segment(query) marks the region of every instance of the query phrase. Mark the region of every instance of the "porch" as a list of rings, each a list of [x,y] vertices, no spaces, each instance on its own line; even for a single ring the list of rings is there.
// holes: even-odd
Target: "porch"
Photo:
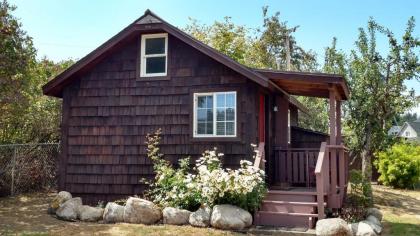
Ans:
[[[306,227],[313,228],[317,219],[326,218],[326,208],[335,211],[342,207],[347,188],[348,176],[348,150],[342,142],[341,125],[341,101],[348,99],[348,90],[344,79],[340,76],[320,74],[268,71],[263,71],[264,75],[268,76],[274,83],[292,95],[319,97],[328,99],[329,109],[329,133],[325,134],[297,127],[297,116],[291,120],[285,113],[294,113],[299,104],[291,96],[286,103],[284,97],[276,96],[271,100],[275,108],[273,113],[269,112],[266,124],[266,137],[259,145],[261,157],[256,160],[255,165],[266,170],[269,191],[259,210],[255,215],[255,225],[261,225],[295,227]],[[290,134],[284,130],[289,130]]]

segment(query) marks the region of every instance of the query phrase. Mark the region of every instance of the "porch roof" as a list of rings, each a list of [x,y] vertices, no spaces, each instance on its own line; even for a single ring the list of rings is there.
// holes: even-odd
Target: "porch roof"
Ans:
[[[301,72],[283,71],[276,70],[258,69],[253,70],[267,77],[278,86],[284,90],[288,93],[294,95],[309,96],[314,97],[329,98],[329,92],[331,88],[336,90],[340,100],[347,100],[349,97],[349,89],[345,80],[343,76],[338,75],[334,74],[318,73]]]

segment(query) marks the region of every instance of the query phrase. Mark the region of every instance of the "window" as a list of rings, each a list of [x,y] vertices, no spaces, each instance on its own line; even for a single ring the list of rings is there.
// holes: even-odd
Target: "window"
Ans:
[[[236,137],[236,92],[217,92],[213,93],[194,93],[194,137]]]
[[[156,34],[142,35],[141,43],[140,76],[142,77],[163,76],[167,76],[167,55],[168,35],[165,33],[161,34]]]
[[[410,136],[410,132],[408,131],[406,131],[405,134],[406,137],[409,137]]]

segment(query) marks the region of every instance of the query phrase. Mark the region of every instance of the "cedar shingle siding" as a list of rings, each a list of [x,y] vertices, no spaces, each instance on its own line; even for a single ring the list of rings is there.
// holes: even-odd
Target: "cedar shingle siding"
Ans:
[[[255,83],[199,52],[192,47],[169,35],[168,76],[165,80],[145,81],[138,77],[139,37],[131,40],[101,60],[99,64],[84,73],[80,79],[65,87],[63,93],[63,130],[62,134],[63,152],[67,153],[61,161],[61,187],[75,195],[80,196],[89,203],[95,203],[99,200],[108,201],[121,198],[127,195],[141,194],[146,187],[138,182],[142,177],[151,178],[153,174],[151,163],[145,155],[145,135],[161,127],[163,132],[161,150],[169,161],[175,162],[178,158],[190,155],[194,159],[205,150],[217,146],[220,151],[225,153],[224,161],[225,167],[237,167],[240,159],[249,158],[252,154],[250,143],[257,143],[257,103],[256,98],[259,87]],[[237,131],[239,139],[226,141],[220,138],[214,141],[192,140],[192,95],[193,91],[237,91]]]

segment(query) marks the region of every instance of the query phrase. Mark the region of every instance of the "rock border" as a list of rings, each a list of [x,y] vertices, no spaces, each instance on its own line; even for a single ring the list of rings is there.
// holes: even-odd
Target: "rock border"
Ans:
[[[337,218],[333,218],[318,220],[316,226],[316,235],[331,236],[345,235],[352,236],[376,236],[381,234],[383,230],[383,226],[381,222],[383,217],[381,211],[377,208],[368,208],[367,210],[366,219],[359,222],[353,223],[346,223],[343,219]]]
[[[114,202],[108,202],[104,208],[83,205],[80,197],[74,197],[68,192],[61,190],[50,204],[48,213],[53,214],[59,219],[69,221],[74,221],[78,220],[88,222],[115,223],[147,224],[145,225],[157,224],[180,225],[190,225],[196,227],[211,227],[219,229],[239,231],[249,228],[252,224],[252,216],[248,211],[233,205],[223,204],[225,205],[215,205],[212,209],[208,207],[200,207],[196,212],[191,212],[186,210],[170,207],[161,208],[152,202],[147,200],[136,197],[129,197],[124,207]]]

